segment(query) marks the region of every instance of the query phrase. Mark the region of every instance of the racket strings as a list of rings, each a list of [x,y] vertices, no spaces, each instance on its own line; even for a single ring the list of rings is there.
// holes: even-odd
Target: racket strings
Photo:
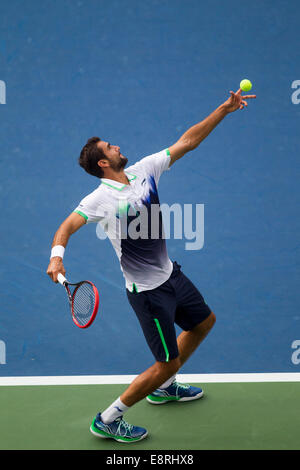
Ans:
[[[73,297],[72,311],[73,315],[79,324],[83,326],[88,323],[93,313],[95,306],[96,299],[94,290],[92,285],[87,282],[83,282],[74,292]]]

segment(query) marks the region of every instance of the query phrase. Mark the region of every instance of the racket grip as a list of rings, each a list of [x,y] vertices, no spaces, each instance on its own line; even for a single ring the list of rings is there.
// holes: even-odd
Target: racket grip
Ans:
[[[66,278],[60,273],[59,273],[57,277],[58,282],[62,285],[64,285],[65,282],[67,282]]]

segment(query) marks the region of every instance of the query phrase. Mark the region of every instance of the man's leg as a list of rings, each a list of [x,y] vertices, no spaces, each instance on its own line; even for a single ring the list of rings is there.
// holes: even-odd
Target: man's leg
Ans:
[[[121,401],[128,407],[143,399],[150,393],[175,374],[184,363],[197,348],[207,335],[212,328],[216,320],[216,317],[212,311],[211,314],[202,322],[189,331],[184,331],[178,336],[177,341],[179,352],[179,357],[168,362],[157,362],[152,366],[137,377],[120,397]]]
[[[147,401],[153,404],[163,404],[172,401],[188,401],[197,399],[203,397],[203,392],[202,388],[181,384],[176,381],[176,376],[171,376],[170,379],[163,383],[155,390],[147,396]],[[210,312],[206,318],[190,330],[184,331],[178,336],[177,340],[179,355],[180,365],[183,365],[204,339],[212,328],[216,320],[214,313]]]
[[[121,401],[128,407],[133,405],[144,398],[168,379],[175,375],[181,365],[178,348],[174,322],[176,310],[176,300],[173,287],[168,280],[163,285],[150,291],[142,292],[138,294],[127,291],[127,296],[130,303],[138,318],[148,345],[154,356],[156,361],[151,367],[139,375],[130,385],[120,397]]]
[[[157,361],[154,365],[138,376],[125,391],[103,414],[107,418],[109,423],[116,418],[119,414],[125,411],[130,407],[147,396],[156,389],[160,387],[162,383],[167,383],[168,379],[173,377],[182,365],[196,349],[206,336],[213,326],[215,322],[215,316],[212,312],[209,316],[190,331],[184,331],[178,336],[177,340],[179,355],[176,359],[164,362]],[[125,439],[130,440],[139,440],[143,438],[147,435],[147,431],[142,428],[134,427],[134,437],[130,436]],[[203,392],[199,389],[190,387],[191,391],[188,397],[181,397],[181,400],[193,399],[202,396]],[[90,429],[93,433],[99,435],[99,431],[103,433],[103,429],[96,428],[98,422],[99,426],[100,414],[97,421],[95,419]],[[124,437],[114,436],[116,440],[124,439]],[[100,425],[105,426],[102,421]],[[149,402],[154,402],[147,398]]]
[[[180,365],[180,361],[178,357],[167,362],[161,362],[157,361],[154,365],[138,376],[118,399],[107,409],[102,413],[98,413],[94,419],[90,428],[91,432],[99,437],[105,438],[109,437],[121,442],[135,442],[146,437],[148,433],[146,429],[136,426],[129,425],[122,418],[123,414],[128,408],[144,398],[152,391],[158,387],[165,380],[176,373]]]
[[[179,357],[168,362],[160,362],[158,361],[144,372],[137,377],[135,379],[120,397],[121,401],[128,407],[133,405],[144,398],[150,393],[157,388],[170,377],[176,373],[181,365]]]
[[[162,385],[167,384],[169,379],[172,381],[181,366],[195,350],[206,336],[212,327],[215,321],[215,315],[211,312],[207,315],[208,308],[206,305],[206,319],[201,321],[202,313],[198,315],[198,311],[196,312],[199,318],[199,323],[193,329],[189,330],[183,326],[184,331],[176,338],[174,326],[172,322],[172,310],[174,307],[174,300],[173,289],[169,292],[169,296],[164,285],[164,291],[160,293],[157,289],[152,292],[152,307],[155,307],[155,320],[147,308],[149,305],[147,296],[140,295],[129,296],[130,303],[136,312],[138,316],[147,340],[150,347],[155,345],[160,347],[160,351],[156,351],[155,357],[160,357],[167,356],[166,361],[162,360],[157,360],[154,365],[138,376],[118,399],[106,410],[102,414],[103,423],[109,423],[121,416],[130,407],[150,394]],[[199,391],[203,393],[200,388],[192,391],[193,396],[187,398],[192,399],[200,397]],[[176,356],[176,350],[178,355],[175,359],[168,360],[169,356]],[[138,433],[145,435],[145,431],[142,427]],[[200,306],[202,307],[202,298],[200,294],[201,299]],[[161,338],[157,341],[158,333]],[[195,317],[193,314],[193,319],[195,322]]]
[[[212,311],[211,314],[202,322],[195,326],[192,330],[188,331],[184,331],[178,336],[177,341],[179,352],[180,364],[183,365],[190,356],[197,348],[204,339],[215,324],[216,318]]]

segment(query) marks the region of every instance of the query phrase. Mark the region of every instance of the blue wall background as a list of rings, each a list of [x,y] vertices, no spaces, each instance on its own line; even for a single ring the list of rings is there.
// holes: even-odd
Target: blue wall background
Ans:
[[[242,77],[252,79],[257,99],[249,108],[226,118],[201,146],[178,162],[160,180],[160,202],[205,204],[205,246],[198,252],[184,250],[186,240],[168,240],[169,256],[180,263],[184,271],[200,289],[218,318],[215,329],[183,368],[184,373],[269,372],[299,371],[299,367],[291,362],[291,343],[300,337],[299,290],[299,128],[300,106],[292,103],[292,82],[300,78],[299,1],[255,0],[248,5],[237,0],[171,0],[97,0],[27,0],[1,0],[0,77],[7,85],[7,103],[0,106],[1,223],[0,286],[0,339],[6,343],[6,364],[0,365],[0,375],[136,374],[154,362],[133,312],[128,304],[118,260],[108,240],[102,241],[96,238],[96,225],[85,226],[71,238],[64,260],[68,277],[76,282],[83,277],[93,280],[100,290],[101,310],[93,326],[85,331],[78,329],[70,319],[64,290],[51,282],[46,274],[52,238],[59,225],[83,197],[99,185],[96,179],[84,173],[77,163],[77,156],[89,136],[97,135],[119,145],[131,163],[173,144],[187,128],[201,120],[227,98],[229,90],[236,90]]]

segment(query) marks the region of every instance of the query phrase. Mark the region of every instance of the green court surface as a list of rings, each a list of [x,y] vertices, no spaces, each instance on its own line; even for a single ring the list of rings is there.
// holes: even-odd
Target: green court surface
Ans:
[[[145,440],[132,444],[124,444],[109,440],[100,439],[90,433],[89,427],[95,414],[106,407],[123,392],[127,385],[31,386],[0,386],[1,413],[0,430],[0,450],[134,450],[194,450],[198,449],[217,450],[247,450],[285,450],[300,449],[299,431],[300,427],[300,382],[269,383],[214,383],[202,384],[205,394],[203,398],[194,402],[173,403],[157,406],[150,404],[144,399],[126,412],[126,420],[132,424],[138,425],[148,428],[149,435]]]

